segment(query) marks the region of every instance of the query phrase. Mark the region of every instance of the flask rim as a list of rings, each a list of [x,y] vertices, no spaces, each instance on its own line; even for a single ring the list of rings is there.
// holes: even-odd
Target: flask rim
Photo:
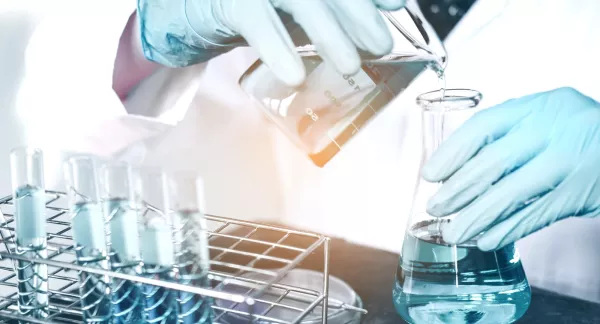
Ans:
[[[454,111],[470,109],[477,107],[482,98],[482,95],[479,91],[465,88],[450,88],[444,90],[440,89],[420,94],[416,99],[417,104],[425,111]]]

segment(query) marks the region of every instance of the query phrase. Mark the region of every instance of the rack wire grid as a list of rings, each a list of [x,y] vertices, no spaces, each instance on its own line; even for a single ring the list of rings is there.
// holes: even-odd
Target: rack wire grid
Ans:
[[[71,224],[68,213],[65,194],[57,191],[47,191],[46,212],[47,223],[48,259],[29,259],[15,253],[14,234],[14,209],[12,196],[0,197],[0,232],[2,239],[0,246],[0,323],[83,323],[78,290],[78,274],[82,271],[89,273],[203,295],[215,299],[212,305],[214,316],[213,323],[243,322],[252,323],[300,323],[311,317],[310,323],[320,322],[326,324],[328,312],[348,311],[366,313],[364,310],[328,297],[329,285],[329,238],[320,235],[211,215],[207,215],[209,247],[211,257],[209,278],[212,286],[203,288],[77,265],[71,233]],[[49,296],[49,316],[42,320],[23,316],[18,311],[17,279],[13,264],[17,260],[46,264],[48,268]],[[323,250],[322,287],[320,291],[281,283],[287,274],[317,250]],[[268,232],[273,239],[266,240],[261,237],[260,232]],[[294,316],[284,319],[277,316],[283,311]],[[298,245],[297,237],[307,244]],[[286,242],[294,241],[295,245]]]

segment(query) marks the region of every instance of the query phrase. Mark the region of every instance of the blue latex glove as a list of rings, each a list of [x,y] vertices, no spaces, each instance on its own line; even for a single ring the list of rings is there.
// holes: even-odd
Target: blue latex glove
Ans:
[[[484,232],[478,240],[478,247],[483,250],[493,250],[504,246],[557,221],[572,216],[593,217],[599,215],[600,201],[600,104],[568,87],[515,99],[477,113],[443,143],[424,166],[422,177],[431,182],[445,181],[439,191],[428,202],[428,212],[434,216],[444,216],[459,212],[443,232],[444,239],[452,244],[462,243]]]
[[[292,41],[275,9],[280,9],[291,15],[304,30],[323,58],[335,66],[340,73],[351,75],[359,71],[360,63],[357,47],[376,55],[386,55],[392,50],[393,39],[377,9],[396,10],[404,6],[406,0],[138,0],[138,12],[141,23],[141,33],[143,50],[148,59],[167,66],[180,67],[202,62],[227,51],[236,45],[241,45],[239,36],[243,37],[249,45],[255,48],[263,62],[270,67],[276,76],[289,85],[294,86],[301,84],[305,77],[305,70]]]

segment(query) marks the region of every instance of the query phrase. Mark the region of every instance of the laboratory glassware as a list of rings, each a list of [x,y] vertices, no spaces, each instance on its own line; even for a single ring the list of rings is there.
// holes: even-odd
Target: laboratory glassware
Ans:
[[[71,215],[64,210],[68,208],[67,194],[47,189],[45,211],[48,229],[48,260],[38,260],[53,268],[48,277],[51,294],[49,300],[50,318],[53,323],[84,323],[78,289],[78,278],[68,274],[85,271],[157,286],[209,296],[217,301],[229,300],[231,305],[218,304],[213,307],[214,323],[226,323],[225,315],[234,313],[246,319],[251,318],[270,323],[280,323],[286,319],[275,317],[294,311],[298,322],[307,315],[318,317],[314,310],[324,304],[325,313],[320,317],[327,319],[343,310],[366,314],[366,310],[353,308],[350,299],[344,299],[348,304],[335,300],[331,289],[337,290],[329,280],[331,253],[329,238],[319,234],[207,214],[205,218],[208,224],[210,249],[211,253],[211,288],[194,287],[167,280],[147,282],[148,278],[83,266],[77,264],[72,233],[71,221],[60,221]],[[9,224],[15,222],[13,198],[5,196],[0,201],[0,210],[6,216],[8,223],[3,224],[0,233],[9,240],[4,242],[8,249],[2,255],[6,265],[22,260],[34,262],[39,261],[17,255],[13,246],[15,227]],[[17,306],[18,291],[15,275],[8,275],[0,279],[0,287],[7,297],[13,296],[14,306],[0,311],[0,316],[29,323],[36,320],[29,316],[20,314]],[[287,280],[298,277],[290,272],[314,257],[322,260],[323,266],[318,277],[300,276],[299,280]],[[247,279],[244,273],[254,273],[262,275],[256,280]],[[237,294],[227,294],[233,285],[242,288]],[[271,309],[270,313],[264,316],[251,310],[259,311]],[[292,310],[289,305],[290,301],[295,304]],[[173,323],[176,321],[156,322],[155,323]],[[284,279],[285,285],[277,284]]]
[[[175,258],[172,225],[169,211],[168,176],[163,172],[156,169],[143,169],[137,172],[136,182],[137,198],[141,216],[140,236],[141,256],[143,263],[143,275],[150,278],[173,282],[175,277]],[[163,287],[148,285],[142,285],[142,291],[144,298],[144,315],[147,323],[177,323],[177,292]]]
[[[134,196],[133,173],[131,166],[123,162],[113,162],[105,164],[101,169],[102,189],[101,197],[104,207],[105,218],[109,226],[110,264],[112,271],[136,275],[142,275],[141,266],[138,221],[138,213]],[[131,281],[113,278],[112,285],[113,323],[143,323],[144,302],[140,284]]]
[[[84,266],[108,270],[109,264],[104,215],[100,196],[96,163],[91,157],[82,156],[69,158],[64,164],[65,180],[67,188],[68,201],[73,233],[77,263]],[[79,288],[83,315],[85,323],[110,323],[112,318],[112,308],[110,278],[106,276],[79,271]]]
[[[205,216],[204,184],[201,178],[192,173],[184,172],[171,173],[169,180],[170,185],[169,192],[172,197],[169,201],[173,212],[171,216],[175,247],[175,267],[177,271],[177,281],[182,284],[191,285],[198,287],[210,288],[209,271],[209,263],[210,259],[208,245],[207,226]],[[195,324],[200,323],[212,323],[211,298],[195,294],[183,292],[178,292],[178,311],[179,323]]]
[[[10,154],[12,187],[15,210],[16,254],[32,259],[47,259],[47,241],[45,225],[46,221],[45,216],[46,195],[45,191],[43,154],[41,150],[26,147],[13,149]],[[20,260],[15,262],[17,275],[18,299],[18,309],[20,314],[42,319],[48,316],[49,307],[48,292],[48,272],[47,265]]]
[[[430,183],[419,177],[408,224],[403,243],[393,291],[393,300],[397,311],[403,319],[411,323],[455,323],[459,324],[512,323],[524,314],[530,304],[530,288],[516,248],[511,244],[495,251],[485,252],[477,249],[476,238],[461,245],[452,245],[445,242],[442,235],[443,227],[450,223],[455,215],[438,218],[429,215],[426,210],[427,201],[440,187],[442,183]],[[423,163],[427,160],[444,139],[473,113],[482,97],[479,92],[467,89],[446,89],[444,93],[440,90],[426,93],[419,96],[416,101],[422,110],[423,142]]]
[[[397,96],[422,72],[428,68],[442,77],[446,62],[446,52],[436,33],[423,16],[415,0],[408,0],[405,8],[397,11],[380,11],[393,38],[394,44],[391,54],[379,57],[361,51],[362,68],[354,75],[340,75],[333,67],[318,56],[318,49],[313,45],[300,27],[293,25],[289,29],[306,69],[307,76],[303,85],[299,87],[289,87],[276,78],[266,65],[259,60],[250,67],[242,76],[240,80],[241,87],[274,124],[280,129],[318,166],[323,167],[353,137],[375,116]]]

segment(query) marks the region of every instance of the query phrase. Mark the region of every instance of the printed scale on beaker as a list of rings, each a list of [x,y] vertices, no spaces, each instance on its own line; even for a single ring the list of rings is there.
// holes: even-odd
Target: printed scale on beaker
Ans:
[[[391,53],[382,57],[377,57],[365,52],[358,52],[363,63],[360,70],[352,76],[340,75],[333,66],[320,58],[316,48],[300,27],[290,29],[290,34],[302,59],[307,75],[305,82],[301,87],[292,88],[279,81],[266,65],[258,61],[248,69],[240,79],[240,86],[259,106],[270,120],[274,123],[301,149],[307,154],[316,165],[322,167],[329,161],[363,128],[384,108],[408,87],[417,76],[425,70],[432,70],[439,74],[444,69],[446,60],[445,49],[433,29],[422,16],[418,4],[413,0],[408,0],[405,9],[392,12],[380,11],[394,42]],[[408,25],[419,32],[418,38],[408,32]]]

